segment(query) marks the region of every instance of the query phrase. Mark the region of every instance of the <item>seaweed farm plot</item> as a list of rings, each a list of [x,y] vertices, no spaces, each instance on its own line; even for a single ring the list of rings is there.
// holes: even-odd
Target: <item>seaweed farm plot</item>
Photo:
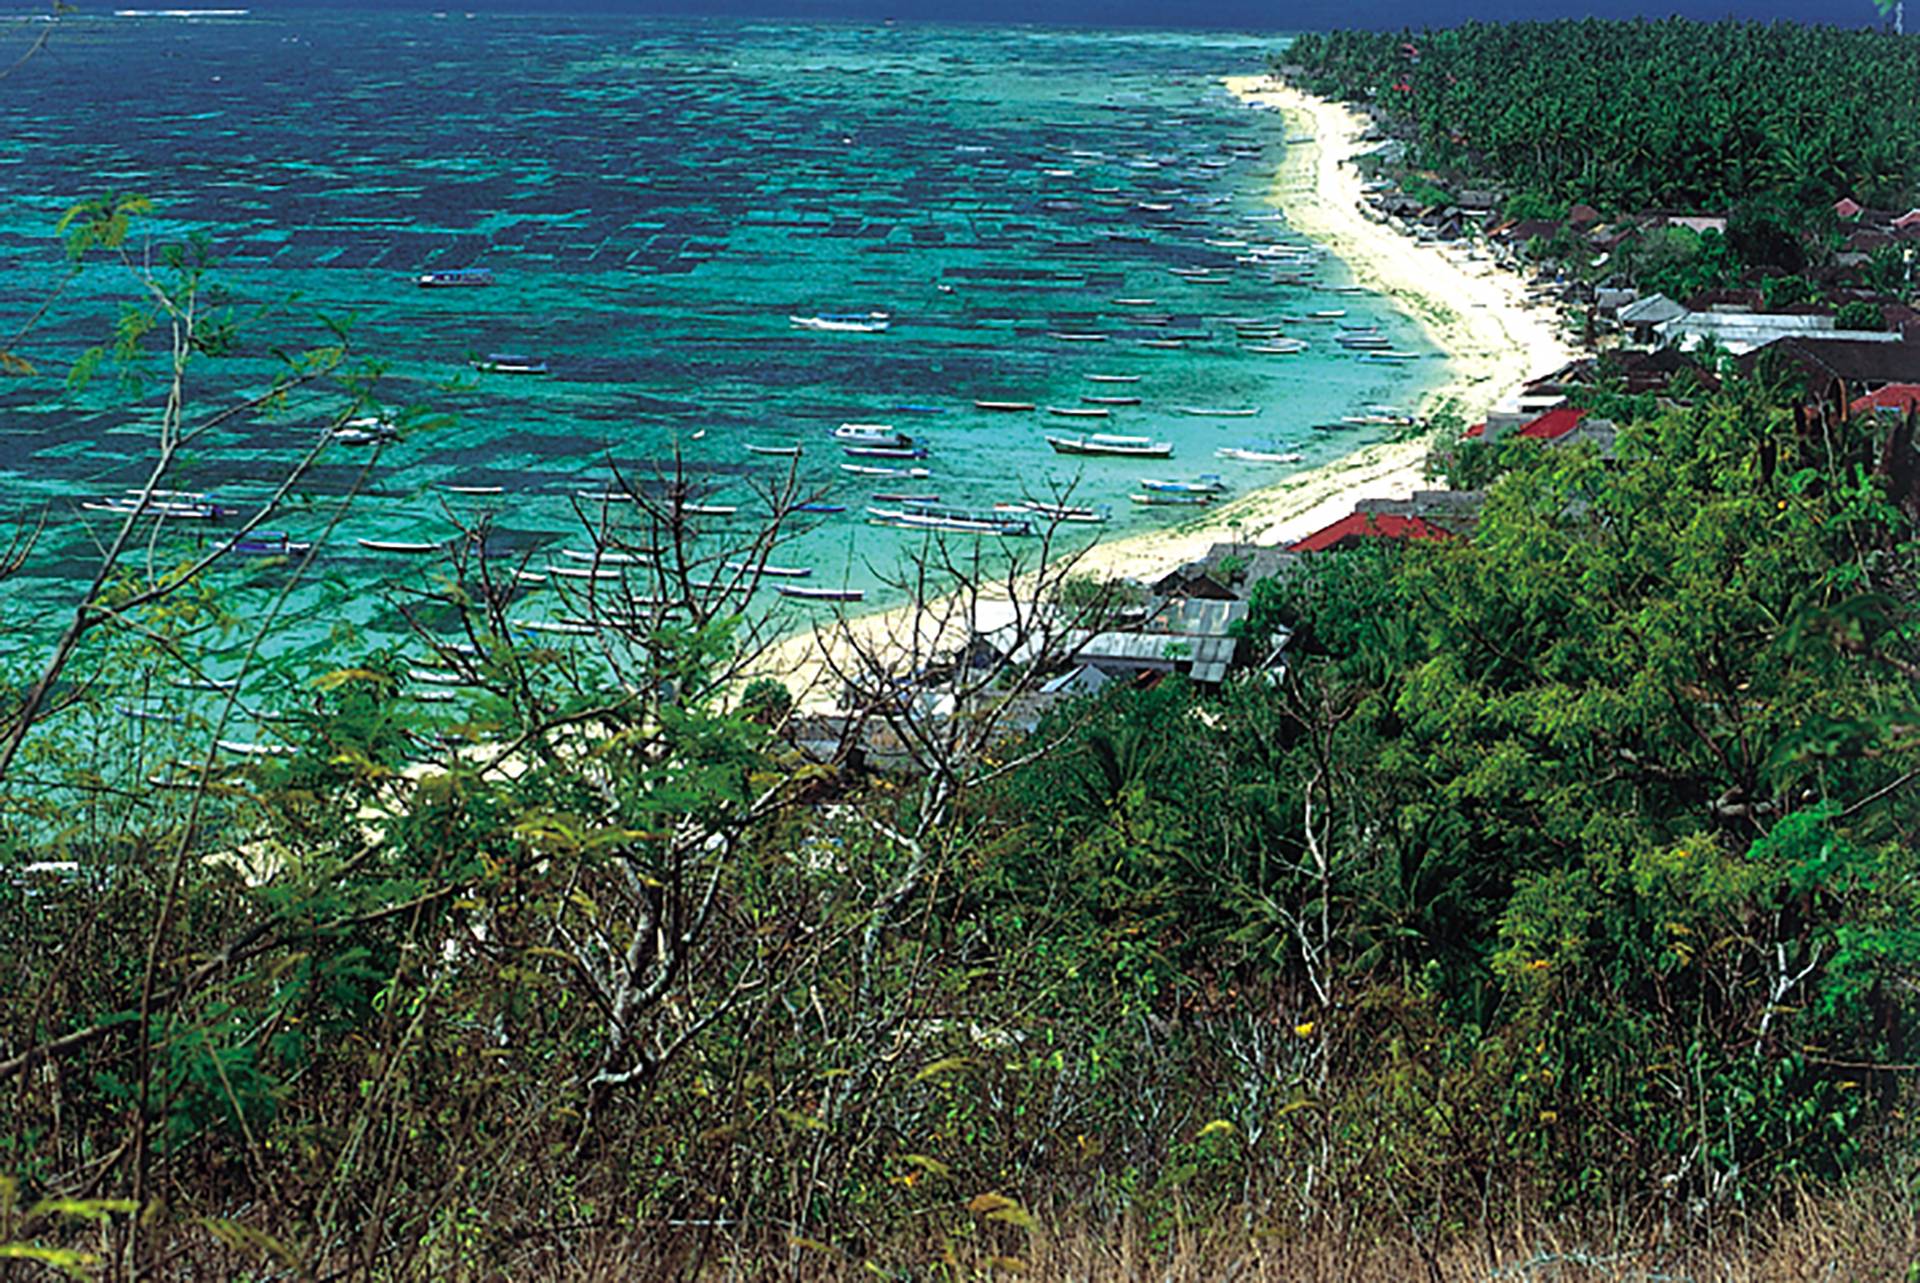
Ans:
[[[196,444],[177,483],[208,511],[164,524],[154,547],[202,548],[317,442],[321,453],[271,524],[324,573],[283,602],[290,646],[393,628],[395,589],[425,576],[423,550],[448,548],[484,515],[503,555],[544,562],[578,541],[612,487],[684,470],[716,535],[768,514],[768,495],[791,477],[808,510],[780,553],[824,589],[885,604],[885,577],[930,531],[883,496],[905,491],[976,512],[1068,492],[1117,532],[1180,519],[1179,510],[1127,504],[1139,467],[1124,456],[1057,444],[1102,435],[1169,443],[1175,469],[1222,470],[1241,489],[1269,484],[1389,431],[1361,408],[1415,403],[1440,362],[1375,363],[1339,335],[1358,330],[1416,347],[1415,323],[1349,286],[1342,267],[1278,223],[1265,201],[1284,137],[1218,89],[1219,75],[1259,66],[1268,50],[1253,37],[660,19],[264,13],[220,19],[129,16],[64,21],[59,56],[30,63],[0,109],[12,149],[0,209],[0,308],[25,316],[59,277],[58,212],[107,183],[155,202],[148,237],[207,236],[216,279],[248,308],[265,305],[232,357],[203,362],[191,395],[208,412],[272,378],[271,351],[327,341],[313,314],[352,319],[353,350],[381,363],[364,422],[320,440],[346,403],[311,403],[234,419]],[[12,383],[0,432],[0,512],[10,524],[45,520],[48,555],[23,581],[20,600],[55,604],[89,568],[117,499],[140,485],[152,458],[156,391],[67,393],[43,376]],[[121,280],[91,267],[38,338],[48,373],[108,333]],[[263,599],[275,580],[253,568],[232,576],[235,605]],[[846,422],[886,427],[893,445],[834,436]],[[996,546],[1019,535],[989,524],[977,536]]]

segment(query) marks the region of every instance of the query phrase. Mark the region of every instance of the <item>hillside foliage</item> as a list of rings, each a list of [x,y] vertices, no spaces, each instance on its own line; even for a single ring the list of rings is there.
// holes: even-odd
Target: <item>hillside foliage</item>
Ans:
[[[1310,33],[1299,37],[1280,61],[1304,68],[1303,87],[1331,97],[1369,101],[1415,142],[1417,164],[1492,181],[1541,211],[1585,201],[1605,213],[1660,209],[1726,212],[1750,207],[1758,222],[1776,208],[1799,220],[1845,196],[1886,209],[1912,202],[1920,172],[1920,48],[1889,33],[1727,20],[1708,24],[1671,20],[1470,23],[1444,30]]]

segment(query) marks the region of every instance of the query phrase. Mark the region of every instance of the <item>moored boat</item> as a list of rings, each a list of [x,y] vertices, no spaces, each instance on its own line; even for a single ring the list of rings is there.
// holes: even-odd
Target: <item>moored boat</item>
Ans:
[[[482,267],[465,268],[431,271],[420,274],[416,279],[416,284],[422,288],[471,288],[491,286],[496,283],[492,270]]]
[[[1076,438],[1068,438],[1049,435],[1046,439],[1049,445],[1056,453],[1079,456],[1170,457],[1173,452],[1172,442],[1157,442],[1145,437],[1121,436],[1094,434]]]
[[[1050,415],[1061,417],[1100,419],[1109,418],[1111,411],[1104,407],[1074,407],[1048,406],[1045,411]]]
[[[928,457],[928,451],[924,447],[904,446],[850,446],[843,446],[843,452],[850,457],[863,457],[905,459],[923,459]]]
[[[802,449],[799,445],[783,446],[748,444],[744,447],[749,453],[766,456],[797,457],[801,454]]]
[[[371,551],[415,555],[435,553],[442,550],[443,544],[428,542],[379,540],[359,538],[355,541],[362,547]]]
[[[530,375],[545,375],[550,372],[547,361],[520,354],[493,353],[471,361],[472,368],[479,372],[488,373]]]
[[[838,442],[860,445],[905,447],[913,444],[913,439],[888,424],[864,423],[842,423],[833,430],[832,436]]]
[[[1153,492],[1132,493],[1129,497],[1133,503],[1148,506],[1207,506],[1213,501],[1214,495],[1206,493]]]
[[[776,592],[782,597],[799,600],[812,601],[855,602],[861,601],[864,596],[864,590],[855,588],[843,588],[837,589],[810,587],[795,585],[776,585]]]
[[[729,562],[724,564],[724,569],[730,572],[749,574],[778,578],[801,578],[811,576],[813,572],[812,567],[785,567],[762,563],[755,565],[742,562]]]
[[[881,333],[890,328],[890,316],[884,312],[870,312],[862,314],[820,314],[811,316],[789,315],[789,321],[793,326],[804,329],[829,332],[862,333]]]
[[[1227,489],[1225,482],[1216,474],[1207,474],[1195,480],[1185,481],[1154,479],[1143,479],[1140,484],[1144,490],[1159,493],[1184,494],[1220,494]]]
[[[1292,463],[1304,461],[1305,456],[1297,452],[1271,451],[1262,451],[1238,447],[1222,447],[1216,451],[1216,456],[1241,462],[1277,464]]]
[[[972,402],[977,409],[994,412],[1028,412],[1037,408],[1035,403],[1011,401],[983,400],[977,399]]]

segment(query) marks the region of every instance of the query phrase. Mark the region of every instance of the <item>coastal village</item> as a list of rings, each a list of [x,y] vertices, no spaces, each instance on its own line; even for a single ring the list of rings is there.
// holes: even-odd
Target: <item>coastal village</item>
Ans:
[[[1652,210],[1612,219],[1578,203],[1560,220],[1508,216],[1502,192],[1465,187],[1449,193],[1399,164],[1407,147],[1370,108],[1310,96],[1291,84],[1305,69],[1282,65],[1275,76],[1228,82],[1248,106],[1280,112],[1310,147],[1303,166],[1282,174],[1275,198],[1293,222],[1348,257],[1360,278],[1398,297],[1468,374],[1429,398],[1424,413],[1473,420],[1367,450],[1345,476],[1289,505],[1270,492],[1230,505],[1116,557],[1090,557],[1093,576],[1105,575],[1115,608],[1047,653],[1037,674],[1030,619],[1010,603],[976,602],[964,628],[946,627],[942,658],[907,683],[901,709],[944,719],[996,701],[1005,735],[1030,735],[1061,704],[1120,682],[1147,688],[1177,673],[1205,692],[1237,679],[1279,680],[1289,660],[1290,634],[1248,635],[1249,611],[1258,592],[1281,596],[1310,559],[1337,555],[1367,543],[1472,538],[1484,494],[1460,454],[1509,442],[1550,450],[1588,447],[1608,458],[1617,432],[1604,407],[1623,397],[1662,400],[1720,386],[1716,370],[1757,371],[1806,389],[1807,406],[1908,421],[1920,407],[1920,313],[1907,303],[1920,241],[1920,209],[1874,210],[1848,198],[1833,206],[1839,252],[1805,279],[1699,291],[1677,298],[1635,285],[1614,256],[1639,241],[1726,234],[1725,212]],[[911,768],[893,721],[801,660],[801,696],[788,738],[817,758]],[[1021,675],[1015,696],[979,695],[964,709],[944,693],[961,670]],[[814,636],[785,648],[787,658],[832,642]],[[1877,265],[1886,289],[1861,284],[1862,269]],[[1066,606],[1028,605],[1066,618]]]

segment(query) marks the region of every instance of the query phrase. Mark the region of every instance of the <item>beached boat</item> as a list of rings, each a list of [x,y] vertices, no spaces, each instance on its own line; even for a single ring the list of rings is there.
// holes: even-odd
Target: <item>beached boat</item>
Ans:
[[[1144,490],[1157,493],[1192,494],[1220,494],[1227,489],[1225,482],[1216,474],[1206,474],[1196,480],[1186,481],[1155,479],[1142,479],[1140,484]]]
[[[802,449],[799,445],[783,446],[748,444],[744,447],[749,453],[766,456],[797,457],[801,454]]]
[[[1214,495],[1203,493],[1191,493],[1159,492],[1132,493],[1129,497],[1133,503],[1149,506],[1206,506],[1213,501]]]
[[[490,269],[478,267],[433,271],[420,274],[416,279],[416,284],[422,288],[471,288],[493,286],[496,278]]]
[[[1304,461],[1305,455],[1295,452],[1261,451],[1238,447],[1223,447],[1216,450],[1217,457],[1248,463],[1279,464],[1293,463]]]
[[[1000,401],[975,399],[973,403],[977,409],[994,412],[1028,412],[1037,408],[1035,403],[1012,401]]]
[[[832,431],[833,439],[844,444],[883,446],[911,446],[914,440],[889,424],[859,423],[842,423]]]
[[[1064,438],[1050,435],[1046,437],[1047,443],[1056,453],[1077,456],[1172,457],[1173,449],[1171,442],[1157,442],[1145,437],[1095,434],[1076,438]]]
[[[810,316],[789,315],[789,322],[797,328],[817,331],[854,333],[877,333],[887,331],[891,325],[889,315],[884,312],[871,312],[862,314],[821,314]]]
[[[862,601],[865,590],[854,588],[830,589],[790,585],[777,585],[776,592],[782,597],[806,601],[851,602]]]
[[[546,361],[520,354],[494,353],[471,361],[472,368],[483,373],[530,375],[545,375],[549,373],[549,367]]]
[[[1072,418],[1104,419],[1110,417],[1110,410],[1103,407],[1075,407],[1049,406],[1045,410],[1049,415]]]

